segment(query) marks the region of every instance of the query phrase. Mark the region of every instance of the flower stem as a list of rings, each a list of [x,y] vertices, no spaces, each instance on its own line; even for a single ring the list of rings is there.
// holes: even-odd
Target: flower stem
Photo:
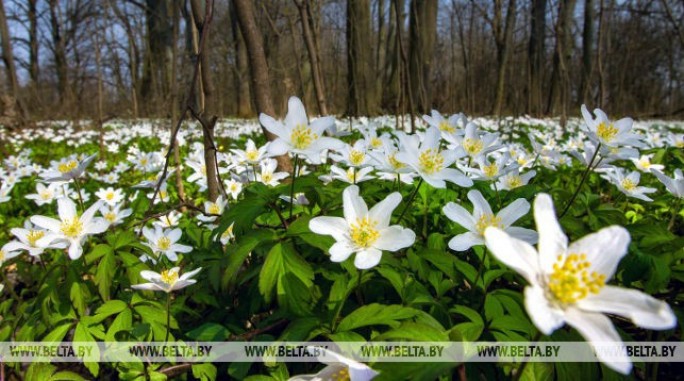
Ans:
[[[498,204],[498,209],[501,210],[502,206],[500,195],[500,193],[497,186],[495,181],[493,181],[493,185],[495,190]]]
[[[414,190],[409,197],[409,200],[408,200],[397,221],[398,225],[402,220],[405,214],[409,208],[417,194],[420,188],[423,183],[423,179],[421,177],[418,184]]]
[[[81,208],[81,212],[83,212],[85,211],[84,204],[81,191],[81,188],[78,181],[78,178],[77,178],[73,180],[76,188],[79,200],[79,204]]]
[[[525,358],[515,375],[512,379],[512,381],[518,381],[520,380],[525,369],[529,362],[527,358]],[[537,343],[540,339],[542,335],[542,334],[539,330],[537,333],[530,344],[533,345]]]
[[[170,333],[170,311],[171,297],[171,293],[167,291],[166,311],[167,315],[166,326],[166,333],[164,342],[168,342]]]
[[[294,165],[293,169],[291,185],[290,190],[290,200],[289,215],[289,219],[292,219],[294,202],[294,188],[298,170],[298,163],[299,159],[297,154],[295,154],[294,161]]]
[[[599,143],[596,148],[594,153],[582,176],[581,180],[570,200],[567,204],[565,208],[558,218],[560,220],[568,212],[570,208],[577,196],[589,173],[592,169],[593,164],[596,158],[601,147],[601,143]]]
[[[478,272],[474,281],[473,286],[477,288],[477,283],[483,275],[485,264],[487,257],[488,251],[485,247],[485,249],[482,260],[479,267]],[[483,281],[483,289],[486,293],[486,287]]]

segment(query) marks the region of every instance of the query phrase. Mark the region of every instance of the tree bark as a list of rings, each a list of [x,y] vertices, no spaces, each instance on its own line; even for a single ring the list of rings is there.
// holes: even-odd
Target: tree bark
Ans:
[[[325,88],[321,71],[321,66],[319,62],[313,35],[312,30],[311,21],[309,17],[310,0],[295,0],[295,4],[299,10],[302,27],[302,33],[308,53],[318,108],[321,115],[327,115],[328,113],[327,104],[325,94]]]
[[[560,114],[560,122],[563,127],[567,119],[567,110],[569,98],[569,66],[574,46],[573,36],[570,29],[572,23],[576,0],[562,0],[559,4],[559,8],[558,19],[556,25],[556,44],[553,61],[553,72],[551,82],[551,86],[547,106],[547,113]]]
[[[533,115],[539,116],[543,111],[542,102],[542,88],[544,73],[545,39],[546,17],[546,8],[547,0],[532,0],[531,13],[531,24],[530,37],[528,51],[530,63],[529,64],[530,69],[529,82],[529,100],[528,111]]]
[[[251,82],[258,113],[263,113],[271,116],[275,116],[275,110],[273,106],[270,88],[270,80],[266,58],[263,46],[263,38],[255,20],[253,5],[250,0],[233,0],[242,34],[245,40],[245,46],[247,50],[249,58]],[[285,171],[292,172],[293,170],[289,156],[285,155],[277,157],[279,169]],[[268,131],[262,125],[262,130],[266,137],[270,141],[275,140],[276,136]]]
[[[249,60],[243,35],[239,27],[234,4],[231,1],[231,25],[234,41],[234,47],[236,58],[236,70],[235,81],[237,92],[237,115],[241,118],[247,118],[253,115],[251,100],[251,92],[249,80]]]
[[[0,1],[0,35],[2,50],[2,58],[6,69],[7,79],[11,96],[19,111],[19,115],[21,119],[25,119],[26,117],[25,110],[20,100],[19,87],[16,69],[12,47],[11,38],[7,22],[6,12],[5,11],[4,2]],[[22,124],[23,120],[19,120],[17,124]]]
[[[594,0],[586,0],[585,3],[583,32],[582,39],[582,48],[583,52],[582,57],[582,74],[579,93],[580,99],[584,104],[591,104],[591,81],[593,70],[593,51],[594,29]]]
[[[372,52],[368,39],[371,34],[370,22],[371,18],[369,0],[347,0],[347,24],[346,28],[347,38],[347,61],[348,71],[347,80],[349,91],[347,115],[368,116],[373,114],[377,111],[375,92]]]
[[[504,103],[506,71],[509,59],[512,42],[512,36],[515,25],[516,15],[516,0],[509,0],[506,13],[505,24],[501,33],[501,25],[496,28],[499,32],[496,38],[497,42],[497,72],[496,99],[494,109],[494,115],[501,115]],[[502,6],[499,1],[496,9],[500,9]]]
[[[433,57],[436,40],[436,33],[438,0],[412,0],[410,6],[409,39],[409,78],[413,95],[417,108],[411,112],[416,112],[426,113],[430,111],[432,100],[430,76],[433,62]]]

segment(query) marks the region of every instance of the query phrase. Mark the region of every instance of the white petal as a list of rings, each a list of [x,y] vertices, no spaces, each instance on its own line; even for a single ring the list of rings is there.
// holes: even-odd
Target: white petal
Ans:
[[[310,220],[309,225],[309,229],[316,234],[327,235],[332,235],[338,242],[348,232],[349,226],[346,220],[340,217],[330,217],[325,216],[321,217],[316,217]]]
[[[530,209],[530,205],[528,201],[521,198],[514,201],[504,208],[497,213],[497,217],[501,218],[501,224],[505,227],[509,227],[516,221],[528,213]]]
[[[268,148],[268,154],[271,156],[279,156],[284,154],[288,152],[289,148],[288,144],[282,139],[274,139],[276,140],[272,141]]]
[[[570,308],[566,310],[565,318],[567,323],[574,328],[590,343],[598,345],[604,345],[609,343],[622,344],[621,339],[610,320],[604,314],[589,312],[584,312],[574,308]],[[623,374],[627,374],[631,371],[632,365],[627,355],[625,350],[622,355],[612,352],[608,359],[604,351],[597,351],[597,358],[609,367]]]
[[[457,185],[461,187],[465,187],[465,188],[473,186],[473,181],[462,173],[456,169],[452,168],[445,168],[439,173],[444,179]]]
[[[378,203],[371,208],[369,212],[369,218],[377,223],[376,228],[378,229],[382,229],[389,226],[391,216],[394,209],[398,206],[402,199],[400,192],[394,192]]]
[[[346,260],[353,253],[354,249],[347,241],[338,241],[330,247],[329,252],[331,256],[330,259],[334,262],[341,262]]]
[[[537,328],[545,335],[549,335],[564,324],[563,311],[552,307],[545,296],[543,288],[536,286],[529,286],[525,288],[525,307],[531,319]]]
[[[58,199],[58,214],[61,221],[69,220],[77,216],[76,206],[74,202],[70,198],[66,197],[61,197],[63,198]]]
[[[467,210],[461,206],[452,202],[448,202],[445,207],[444,205],[443,211],[446,216],[452,221],[456,223],[470,231],[476,231],[475,220],[471,214]]]
[[[73,260],[77,259],[81,257],[83,252],[83,249],[79,241],[72,241],[68,251],[69,257]]]
[[[545,273],[550,273],[558,255],[565,255],[568,242],[566,235],[563,232],[556,217],[552,200],[550,196],[542,193],[537,196],[534,202],[534,216],[539,238],[538,249],[540,258],[539,259],[541,267]]]
[[[608,280],[613,276],[619,262],[626,253],[630,240],[629,233],[623,227],[615,226],[604,228],[595,233],[586,236],[570,245],[567,253],[583,254],[587,254],[587,260],[591,265],[591,270],[606,275]]]
[[[101,218],[94,218],[87,227],[85,231],[86,234],[98,234],[102,233],[108,229],[110,225],[109,224],[105,219]]]
[[[485,215],[494,215],[489,204],[478,190],[470,190],[467,195],[468,199],[472,202],[473,206],[473,218],[477,219],[484,214]]]
[[[131,288],[141,290],[160,291],[166,291],[157,285],[153,283],[143,283],[145,284],[132,285]]]
[[[285,119],[285,123],[288,128],[293,128],[300,125],[308,126],[308,121],[306,113],[304,106],[302,102],[299,98],[293,96],[288,99],[288,110],[287,115]]]
[[[265,129],[278,137],[282,139],[288,139],[289,137],[287,131],[283,125],[278,121],[271,117],[263,113],[259,115],[259,120],[262,125]]]
[[[188,253],[192,251],[192,247],[190,246],[178,244],[175,244],[171,246],[171,250],[182,253]]]
[[[392,251],[392,252],[414,245],[416,235],[411,229],[403,228],[398,225],[394,225],[379,231],[380,237],[373,243],[373,247],[382,250]]]
[[[166,233],[167,238],[169,238],[171,242],[176,242],[180,239],[182,235],[182,231],[180,229],[176,228]]]
[[[191,278],[202,270],[202,267],[200,267],[192,271],[186,273],[181,276],[180,275],[180,280],[186,280],[190,278]]]
[[[448,244],[449,248],[456,251],[465,251],[469,249],[473,246],[480,245],[484,245],[484,240],[482,236],[477,233],[471,232],[467,232],[456,236],[451,239]]]
[[[315,121],[311,122],[310,127],[313,131],[317,135],[321,136],[325,131],[334,126],[335,119],[331,116],[327,116],[325,117],[321,117],[316,119]]]
[[[526,278],[529,283],[533,285],[538,284],[537,275],[539,272],[539,256],[532,246],[525,242],[514,238],[498,228],[490,227],[485,230],[485,240],[487,247],[498,260],[510,267]]]
[[[30,220],[35,226],[55,232],[59,232],[61,228],[61,222],[53,218],[37,215],[39,216],[31,216]]]
[[[513,237],[526,242],[532,245],[536,244],[538,240],[538,234],[536,231],[529,229],[517,227],[509,227],[503,230]]]
[[[352,185],[343,190],[343,196],[344,214],[345,218],[349,224],[356,223],[357,219],[361,218],[365,218],[368,214],[367,206],[363,199],[359,195],[359,187]]]
[[[380,262],[382,255],[382,251],[372,248],[368,248],[368,249],[358,252],[355,257],[354,264],[357,269],[367,269],[371,268],[375,266]]]
[[[652,329],[669,329],[675,327],[677,323],[676,318],[668,304],[656,299],[645,293],[634,289],[628,289],[612,286],[604,286],[598,294],[591,294],[578,302],[578,308],[585,310],[597,312],[602,312],[622,316],[631,320],[636,325],[643,328]]]

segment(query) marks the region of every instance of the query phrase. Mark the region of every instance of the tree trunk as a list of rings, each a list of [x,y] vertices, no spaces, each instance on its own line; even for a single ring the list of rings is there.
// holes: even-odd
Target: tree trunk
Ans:
[[[253,116],[251,100],[251,92],[249,80],[249,61],[244,39],[243,35],[239,27],[234,4],[231,1],[231,13],[232,11],[231,24],[234,41],[234,46],[236,58],[236,71],[235,80],[237,92],[237,115],[241,118],[247,118]]]
[[[57,87],[59,99],[60,109],[64,110],[64,106],[70,104],[70,97],[67,60],[65,41],[62,31],[61,22],[59,18],[59,4],[58,0],[49,0],[50,16],[51,34],[54,53],[55,68],[57,76]]]
[[[29,37],[29,75],[31,80],[34,85],[39,81],[39,48],[38,31],[37,8],[37,0],[28,0]]]
[[[531,13],[531,24],[530,37],[528,51],[530,63],[529,64],[530,71],[529,78],[529,100],[528,111],[533,115],[539,116],[543,111],[542,102],[542,88],[544,73],[545,43],[546,13],[547,0],[532,0]]]
[[[560,114],[561,125],[564,126],[567,119],[567,111],[569,96],[569,66],[572,56],[574,44],[571,28],[576,0],[562,0],[559,4],[559,8],[558,19],[556,25],[556,44],[553,61],[553,71],[551,83],[551,89],[548,100],[547,107],[547,113]]]
[[[168,96],[170,92],[168,87],[170,72],[170,62],[172,54],[173,37],[172,12],[173,4],[171,0],[146,0],[146,14],[147,30],[146,41],[147,47],[144,60],[144,66],[141,90],[141,94],[149,108],[147,113],[157,113],[168,114],[167,110],[170,100]]]
[[[321,71],[321,66],[319,62],[313,35],[311,21],[309,17],[310,0],[295,0],[295,4],[299,10],[302,27],[302,33],[308,53],[318,108],[321,115],[327,115],[328,113],[325,94],[325,89],[323,81],[323,77]]]
[[[431,72],[436,38],[437,12],[438,4],[438,0],[412,0],[410,6],[409,39],[409,79],[411,86],[413,98],[416,102],[417,109],[411,111],[425,113],[430,112],[432,100],[430,76]]]
[[[594,28],[594,0],[585,0],[584,24],[583,28],[582,45],[583,52],[582,57],[582,74],[579,95],[581,101],[585,104],[591,104],[591,81],[593,70],[593,50]]]
[[[276,116],[272,101],[270,86],[270,81],[267,63],[263,46],[263,39],[254,15],[253,5],[250,0],[233,0],[237,15],[241,31],[245,41],[245,46],[248,53],[250,66],[250,73],[253,92],[258,112],[272,116]],[[282,155],[277,157],[279,169],[285,171],[292,172],[293,168],[288,155]],[[269,132],[262,125],[262,130],[269,141],[275,140],[276,136]]]
[[[17,78],[16,69],[12,47],[11,38],[9,31],[5,9],[4,2],[0,1],[0,36],[2,48],[2,59],[5,65],[9,90],[15,104],[19,111],[19,115],[21,119],[25,119],[26,117],[25,110],[20,101],[19,86]],[[17,123],[22,125],[22,120],[18,120]]]
[[[377,109],[375,93],[372,52],[368,39],[371,34],[370,21],[371,23],[370,0],[347,0],[347,60],[348,70],[347,81],[349,90],[348,94],[348,115],[367,116],[374,114]]]
[[[504,101],[505,87],[506,71],[509,59],[512,42],[512,36],[515,25],[516,15],[516,0],[509,0],[507,10],[503,31],[497,38],[497,73],[498,71],[496,90],[496,99],[494,109],[494,114],[500,116],[502,112]],[[500,7],[498,3],[496,7]]]

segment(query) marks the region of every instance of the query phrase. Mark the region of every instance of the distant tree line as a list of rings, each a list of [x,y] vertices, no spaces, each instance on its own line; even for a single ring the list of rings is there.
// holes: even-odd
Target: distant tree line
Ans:
[[[102,121],[110,117],[176,117],[187,95],[196,60],[201,59],[203,72],[197,93],[198,110],[210,110],[210,115],[251,117],[260,112],[283,115],[289,95],[299,95],[313,114],[367,115],[428,112],[433,108],[450,113],[502,115],[569,116],[577,113],[579,104],[603,107],[612,114],[642,117],[682,117],[684,110],[684,0],[215,0],[204,54],[197,56],[206,0],[3,0],[0,4],[0,34],[3,68],[0,78],[4,108],[16,108],[23,119],[91,118]]]

